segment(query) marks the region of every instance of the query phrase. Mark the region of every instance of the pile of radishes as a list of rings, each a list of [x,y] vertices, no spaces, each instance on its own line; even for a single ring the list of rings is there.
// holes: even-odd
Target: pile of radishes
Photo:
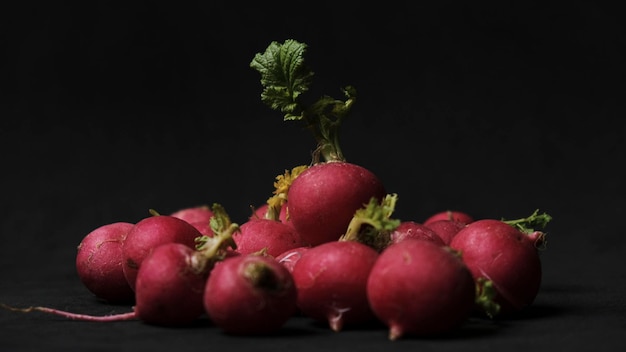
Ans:
[[[303,121],[316,138],[317,146],[310,165],[292,167],[276,177],[274,194],[262,205],[255,208],[242,224],[232,222],[227,212],[219,203],[191,207],[166,215],[154,211],[136,223],[119,222],[101,225],[85,236],[78,246],[75,265],[79,279],[89,291],[104,303],[130,304],[132,311],[115,315],[93,316],[42,307],[18,308],[3,306],[17,311],[41,311],[87,321],[135,320],[161,326],[186,326],[204,317],[227,334],[240,335],[276,333],[292,318],[297,316],[326,324],[333,331],[381,324],[387,327],[390,341],[406,336],[427,336],[447,334],[463,326],[470,317],[493,319],[516,314],[532,304],[540,288],[542,273],[540,252],[545,246],[544,228],[552,218],[537,211],[523,219],[474,219],[467,211],[441,211],[424,220],[393,218],[398,195],[388,191],[383,181],[365,167],[347,162],[339,146],[338,127],[356,100],[355,87],[345,87],[345,101],[324,96],[310,105],[301,104],[300,96],[308,91],[313,74],[304,64],[305,45],[294,40],[288,40],[281,44],[272,42],[265,52],[256,55],[250,65],[261,74],[262,101],[284,114],[285,120]]]

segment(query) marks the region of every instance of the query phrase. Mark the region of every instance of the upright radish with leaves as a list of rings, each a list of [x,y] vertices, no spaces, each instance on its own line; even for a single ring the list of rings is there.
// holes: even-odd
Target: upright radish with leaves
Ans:
[[[264,88],[261,94],[262,101],[273,109],[284,113],[284,121],[301,121],[312,133],[317,143],[313,158],[313,165],[299,175],[291,184],[288,195],[289,202],[288,209],[290,220],[305,242],[313,246],[336,240],[342,235],[356,211],[374,197],[381,200],[387,193],[383,183],[373,172],[362,166],[348,162],[344,156],[339,141],[339,128],[344,118],[348,116],[356,100],[356,91],[354,87],[348,86],[342,89],[346,100],[339,100],[326,95],[309,105],[302,102],[303,95],[309,90],[314,74],[305,64],[304,57],[307,48],[306,44],[290,39],[283,43],[273,42],[268,46],[265,52],[256,54],[249,66],[261,73],[261,83]]]

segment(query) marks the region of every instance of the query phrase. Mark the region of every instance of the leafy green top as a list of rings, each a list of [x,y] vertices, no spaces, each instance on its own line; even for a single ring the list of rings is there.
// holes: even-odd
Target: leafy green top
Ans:
[[[289,38],[283,43],[271,42],[264,53],[257,53],[249,65],[261,74],[261,84],[264,88],[261,94],[261,100],[270,107],[283,113],[285,121],[290,120],[303,121],[312,133],[317,142],[316,156],[321,155],[325,161],[346,161],[339,144],[339,129],[341,122],[349,113],[356,98],[356,91],[354,87],[348,86],[342,89],[346,98],[345,102],[328,96],[323,96],[313,104],[307,105],[301,101],[302,95],[309,90],[314,74],[305,64],[304,55],[308,45]]]

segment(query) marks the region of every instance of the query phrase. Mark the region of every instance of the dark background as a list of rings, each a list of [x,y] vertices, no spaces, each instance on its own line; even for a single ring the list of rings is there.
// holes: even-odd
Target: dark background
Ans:
[[[544,261],[544,283],[536,304],[523,318],[475,333],[472,328],[449,340],[410,340],[390,345],[383,331],[334,333],[298,320],[288,336],[256,339],[224,337],[211,328],[172,331],[131,323],[102,325],[0,311],[0,346],[15,348],[36,346],[97,348],[132,341],[132,348],[174,348],[183,338],[194,346],[211,343],[263,349],[292,348],[331,350],[350,342],[353,349],[475,347],[476,351],[522,347],[535,350],[587,346],[624,346],[626,327],[623,219],[626,197],[623,162],[625,154],[625,33],[622,12],[608,2],[567,1],[460,2],[456,1],[360,3],[335,1],[242,3],[221,1],[201,2],[22,2],[2,6],[2,43],[0,127],[0,227],[0,302],[22,306],[43,305],[102,314],[112,309],[95,301],[78,282],[73,262],[76,246],[87,233],[103,224],[118,221],[135,222],[148,215],[149,208],[165,214],[189,206],[220,202],[236,222],[244,222],[252,205],[262,204],[273,190],[273,177],[294,166],[309,163],[315,140],[298,122],[287,121],[261,102],[259,75],[248,63],[271,42],[292,38],[309,45],[306,59],[315,73],[314,92],[342,98],[339,88],[350,83],[358,89],[359,100],[342,129],[342,146],[348,160],[373,170],[399,198],[396,218],[419,221],[440,210],[459,209],[479,218],[519,218],[539,209],[552,215]],[[70,331],[71,338],[61,338],[61,331]],[[109,342],[119,331],[123,338]]]

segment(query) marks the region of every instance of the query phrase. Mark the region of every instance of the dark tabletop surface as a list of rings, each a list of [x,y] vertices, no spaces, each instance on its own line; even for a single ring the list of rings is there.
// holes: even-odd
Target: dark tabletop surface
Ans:
[[[428,351],[549,351],[611,351],[626,348],[626,281],[623,215],[626,211],[624,93],[626,28],[617,10],[603,3],[569,2],[566,7],[549,2],[518,2],[506,5],[442,2],[435,5],[371,4],[320,2],[295,9],[286,3],[247,5],[225,2],[163,4],[147,2],[57,4],[24,2],[3,10],[3,53],[0,134],[2,169],[0,173],[0,303],[23,307],[38,305],[97,315],[129,311],[130,306],[111,306],[97,301],[79,282],[74,265],[77,244],[90,231],[108,222],[140,220],[152,209],[165,213],[191,206],[220,202],[236,222],[244,222],[252,205],[262,204],[273,190],[274,177],[290,167],[308,163],[315,141],[299,124],[282,121],[282,116],[261,103],[259,77],[248,63],[273,40],[296,39],[309,45],[309,62],[321,93],[339,97],[339,87],[350,83],[359,90],[359,100],[342,130],[342,146],[349,161],[368,167],[383,179],[389,191],[399,194],[396,217],[420,221],[439,210],[461,209],[479,218],[519,218],[539,208],[554,217],[547,227],[548,245],[542,254],[543,282],[535,303],[518,317],[493,321],[472,318],[459,332],[445,338],[408,338],[389,342],[384,328],[349,329],[336,333],[303,317],[293,317],[277,335],[256,337],[229,337],[204,320],[189,328],[163,328],[137,322],[95,323],[71,321],[41,313],[21,314],[0,309],[0,351],[44,350],[125,351],[281,350]]]

